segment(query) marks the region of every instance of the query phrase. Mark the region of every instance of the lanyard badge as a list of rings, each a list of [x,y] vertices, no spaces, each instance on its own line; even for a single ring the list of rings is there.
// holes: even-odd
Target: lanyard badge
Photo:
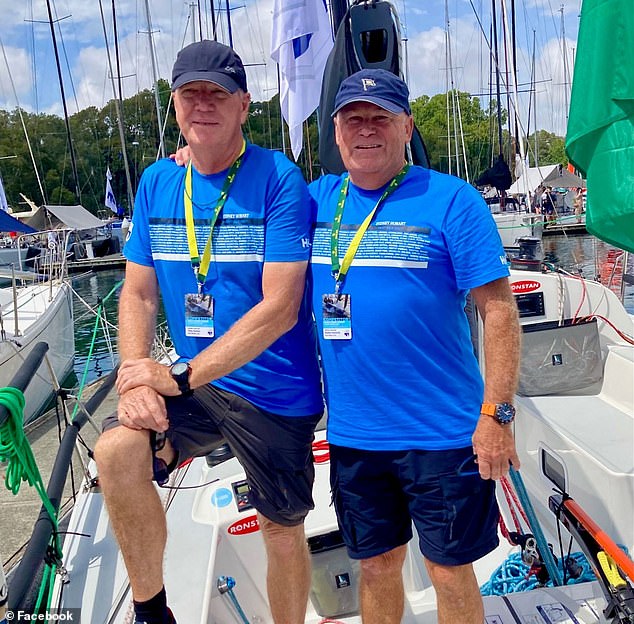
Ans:
[[[185,177],[184,206],[188,247],[192,269],[197,283],[197,293],[185,293],[185,335],[192,337],[214,337],[214,299],[210,293],[203,293],[203,288],[205,284],[211,262],[212,238],[215,225],[219,216],[227,200],[231,186],[241,165],[246,148],[246,143],[243,139],[242,150],[230,168],[215,206],[210,222],[210,231],[201,257],[198,249],[193,212],[193,195],[192,162],[188,163]]]
[[[410,165],[406,164],[390,182],[374,207],[366,217],[355,234],[341,262],[339,260],[338,245],[342,219],[349,186],[349,174],[344,177],[341,186],[331,232],[331,268],[335,283],[335,292],[322,295],[322,313],[323,325],[322,334],[324,339],[339,340],[348,340],[352,339],[351,300],[351,295],[343,292],[343,286],[348,272],[360,245],[362,239],[383,203],[398,187],[406,175]]]

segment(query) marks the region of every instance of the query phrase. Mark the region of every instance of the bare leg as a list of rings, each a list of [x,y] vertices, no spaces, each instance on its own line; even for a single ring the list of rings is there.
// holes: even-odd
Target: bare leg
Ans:
[[[473,569],[471,564],[459,566],[446,566],[434,563],[425,559],[426,566],[437,595],[438,619],[438,624],[478,624],[484,622],[484,612],[482,599]]]
[[[258,514],[258,521],[262,531],[267,553],[267,588],[271,611],[275,624],[304,624],[311,578],[310,562],[303,524],[292,527],[280,525]]]
[[[163,587],[162,565],[166,540],[166,526],[164,510],[152,481],[152,459],[147,430],[139,431],[120,426],[102,433],[95,447],[95,458],[99,471],[99,480],[114,532],[123,555],[130,581],[134,599],[138,601],[146,601],[156,595]]]
[[[400,624],[403,615],[404,605],[404,593],[402,575],[402,568],[404,561],[407,547],[404,545],[375,557],[361,560],[361,573],[360,590],[361,612],[363,624]]]

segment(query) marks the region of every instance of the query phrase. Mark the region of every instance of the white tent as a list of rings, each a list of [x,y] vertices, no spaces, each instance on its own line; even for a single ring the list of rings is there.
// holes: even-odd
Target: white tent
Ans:
[[[531,167],[516,180],[507,191],[508,194],[526,194],[528,191],[533,192],[541,185],[545,178],[558,168],[559,164],[555,164],[537,167]]]

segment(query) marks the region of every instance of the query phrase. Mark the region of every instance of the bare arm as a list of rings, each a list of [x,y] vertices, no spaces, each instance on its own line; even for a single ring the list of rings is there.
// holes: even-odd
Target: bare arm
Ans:
[[[484,324],[484,342],[485,376],[484,402],[491,403],[513,402],[518,380],[520,349],[520,329],[516,304],[507,278],[502,278],[472,290],[473,297]],[[491,416],[481,415],[473,437],[473,448],[478,457],[481,477],[497,479],[508,472],[509,462],[519,469],[519,460],[515,448],[512,426],[498,424]]]
[[[121,361],[149,357],[156,330],[156,322],[159,296],[156,275],[153,268],[133,263],[128,261],[126,268],[125,282],[121,293],[119,307],[119,352]]]
[[[190,385],[195,388],[227,374],[252,360],[295,325],[303,295],[307,262],[271,262],[264,265],[262,283],[263,298],[230,328],[227,332],[194,358],[190,363],[192,370]],[[119,378],[122,382],[119,388],[120,393],[141,385],[150,386],[162,395],[171,396],[180,394],[177,385],[172,378],[167,367],[152,363],[146,359],[124,361]]]
[[[129,262],[126,267],[126,276],[119,303],[119,350],[121,365],[117,379],[116,386],[120,396],[118,407],[119,420],[126,426],[136,429],[166,430],[168,425],[163,397],[150,387],[140,384],[134,387],[126,387],[127,367],[130,363],[149,358],[156,329],[156,321],[159,297],[156,276],[153,268]]]

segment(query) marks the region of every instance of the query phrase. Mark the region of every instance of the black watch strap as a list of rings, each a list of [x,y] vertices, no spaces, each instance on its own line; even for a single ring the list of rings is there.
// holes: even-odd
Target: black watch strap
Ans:
[[[177,384],[182,396],[190,396],[193,392],[190,386],[189,378],[192,370],[189,363],[183,362],[173,364],[170,370],[172,378],[175,380]]]

